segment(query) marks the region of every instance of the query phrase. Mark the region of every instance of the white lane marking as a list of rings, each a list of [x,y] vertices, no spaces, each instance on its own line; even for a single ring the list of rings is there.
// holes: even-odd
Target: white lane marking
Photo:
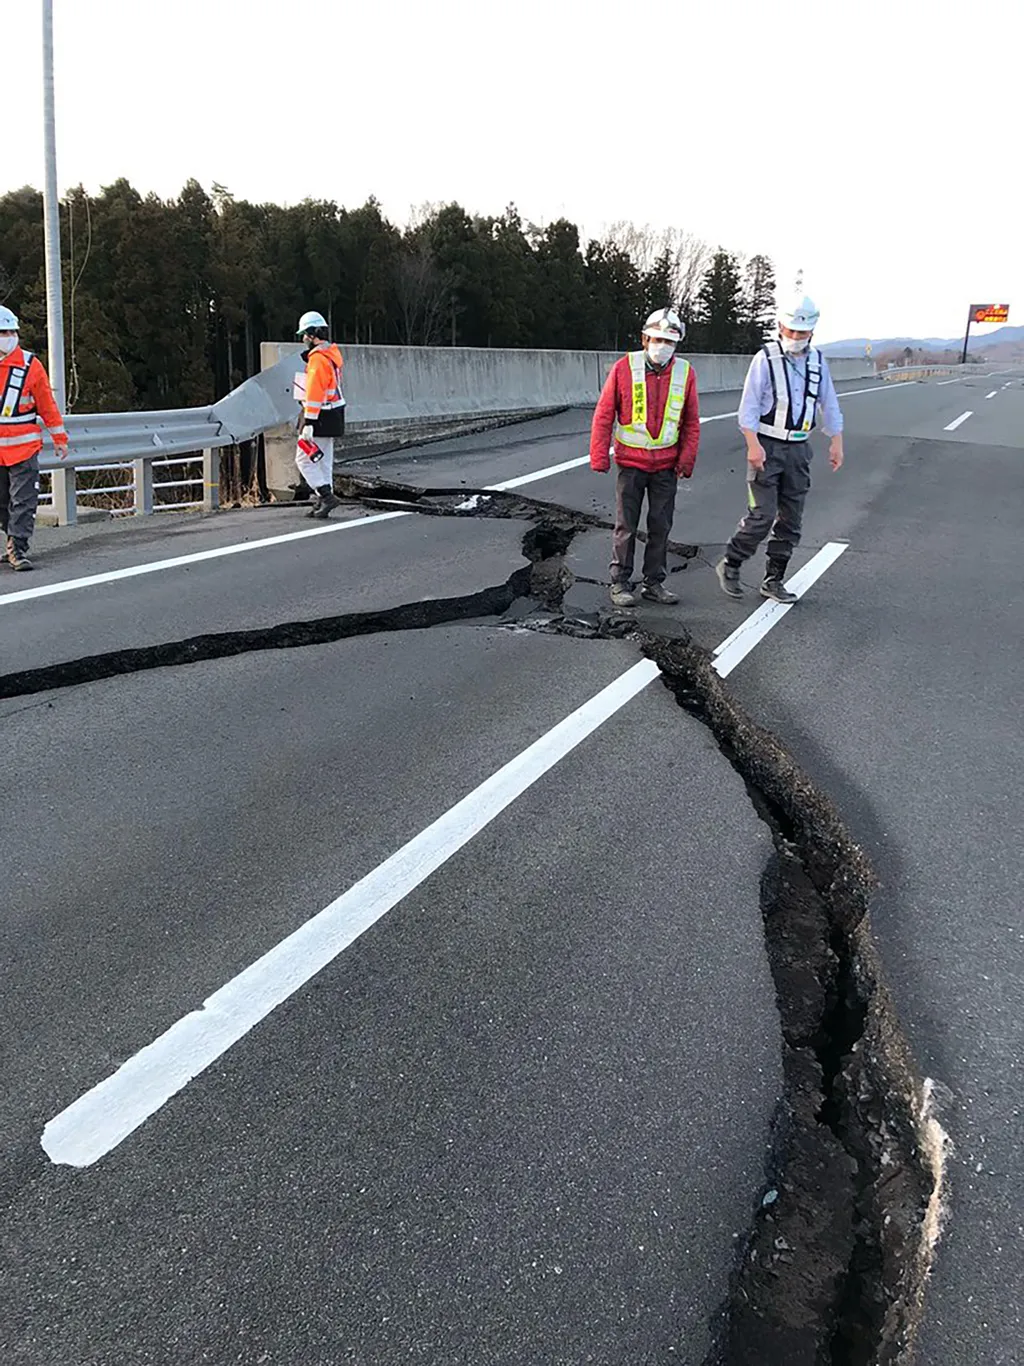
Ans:
[[[267,548],[321,535],[348,530],[414,514],[395,511],[342,522],[330,523],[324,526],[226,546],[152,562],[148,562],[102,573],[35,587],[0,595],[0,608],[17,603],[189,565],[226,556]],[[589,457],[584,456],[497,484],[487,486],[488,491],[504,491],[523,486],[588,463]],[[701,423],[736,416],[735,412],[700,418]]]
[[[1010,387],[1013,381],[1009,381],[1003,385],[1002,388],[1005,389]]]
[[[189,565],[226,556],[257,550],[330,533],[355,529],[412,514],[404,512],[389,512],[343,522],[331,523],[324,526],[201,551],[153,562],[147,562],[76,579],[68,580],[0,595],[0,607],[15,603]]]
[[[944,431],[954,431],[972,415],[973,410],[968,410],[955,419],[949,424],[945,426]]]
[[[76,579],[66,580],[0,595],[0,608],[18,603],[211,560],[226,556],[267,548],[312,537],[348,530],[414,514],[395,510],[345,522],[329,523],[324,526],[226,546],[152,562],[147,562]],[[589,456],[583,456],[489,486],[486,491],[508,491],[589,464]],[[839,398],[908,387],[903,385],[883,384],[875,387],[841,393]],[[738,416],[736,411],[701,417],[701,424]],[[464,510],[472,500],[460,506]]]
[[[961,377],[958,376],[944,381],[938,381],[936,387],[941,387],[945,385],[949,385],[960,382]]]
[[[589,455],[568,460],[547,468],[485,487],[487,491],[508,491],[589,464]],[[721,420],[739,415],[736,411],[701,417],[700,424]],[[459,505],[463,508],[468,507],[472,499],[467,504]]]
[[[512,802],[657,676],[657,665],[643,659],[505,765],[393,855],[206,1000],[201,1009],[188,1014],[53,1119],[43,1130],[42,1145],[52,1161],[82,1168],[106,1154],[304,984],[466,844]]]
[[[355,940],[454,855],[532,785],[660,675],[658,666],[642,659],[520,753],[362,879],[210,996],[200,1009],[190,1012],[45,1124],[40,1144],[52,1162],[82,1168],[102,1158],[347,948]],[[723,678],[790,609],[777,604],[767,604],[753,613],[754,633],[739,649],[732,644],[740,632],[734,632],[718,649],[715,668]],[[788,583],[800,595],[846,550],[846,544],[828,543]]]
[[[589,455],[571,459],[539,471],[520,476],[491,485],[485,486],[486,491],[505,491],[524,486],[542,479],[577,468],[589,463]],[[474,500],[470,499],[467,503],[459,506],[466,507]]]
[[[991,399],[995,397],[998,391],[994,390],[987,394],[985,399]]]
[[[782,604],[766,600],[715,649],[713,667],[722,678],[726,677],[764,637],[792,608],[793,604]],[[800,598],[848,548],[848,542],[830,542],[823,546],[787,583],[787,587]]]
[[[841,400],[847,397],[854,396],[867,393],[878,392],[906,390],[912,388],[912,385],[905,383],[885,383],[885,384],[857,390],[837,391],[837,397]]]

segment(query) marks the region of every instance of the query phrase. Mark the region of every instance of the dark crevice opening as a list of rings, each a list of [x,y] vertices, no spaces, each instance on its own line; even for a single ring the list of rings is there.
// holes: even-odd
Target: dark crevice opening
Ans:
[[[769,1186],[756,1213],[719,1326],[718,1341],[707,1366],[886,1366],[911,1360],[931,1256],[922,1234],[937,1176],[920,1140],[921,1088],[905,1039],[880,973],[866,918],[877,880],[828,798],[818,791],[774,737],[745,717],[716,675],[709,656],[690,642],[641,635],[642,648],[659,666],[679,705],[711,731],[721,751],[743,780],[753,805],[771,832],[774,850],[761,880],[760,901],[782,1028],[785,1093],[776,1120],[769,1166]]]

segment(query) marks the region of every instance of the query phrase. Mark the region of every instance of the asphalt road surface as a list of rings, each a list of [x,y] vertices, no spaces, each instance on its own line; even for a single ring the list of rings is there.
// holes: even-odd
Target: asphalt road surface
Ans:
[[[291,506],[37,537],[38,572],[0,577],[0,718],[9,817],[3,824],[0,1361],[27,1366],[118,1366],[122,1363],[704,1363],[746,1232],[768,1186],[768,1151],[783,1084],[779,1019],[764,943],[759,884],[771,836],[711,734],[646,673],[635,641],[544,633],[523,594],[525,518],[403,514],[351,504],[325,530]],[[832,798],[882,878],[872,926],[920,1074],[937,1082],[953,1144],[945,1229],[928,1295],[918,1360],[933,1366],[1006,1366],[1021,1359],[1024,937],[1019,882],[1023,598],[1018,547],[1024,476],[1024,380],[1007,372],[947,385],[846,383],[847,465],[834,476],[819,449],[798,567],[828,544],[849,543],[795,609],[780,616],[728,677],[728,689]],[[581,464],[589,415],[574,413],[422,448],[344,472],[428,488],[477,490],[500,485],[585,516],[565,556],[563,615],[584,626],[605,609],[613,482]],[[743,465],[730,394],[707,397],[698,471],[679,491],[672,576],[680,606],[636,609],[640,625],[715,649],[758,605],[725,600],[711,568],[743,507]],[[165,656],[160,646],[228,632],[234,652]],[[333,619],[332,637],[297,648],[293,624]]]

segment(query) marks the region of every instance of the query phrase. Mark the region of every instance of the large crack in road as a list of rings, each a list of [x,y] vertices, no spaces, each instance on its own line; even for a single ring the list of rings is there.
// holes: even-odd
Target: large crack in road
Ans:
[[[778,739],[746,717],[715,672],[710,655],[685,634],[670,638],[642,629],[633,614],[609,613],[586,625],[561,615],[562,601],[573,580],[564,558],[579,531],[610,525],[599,517],[513,494],[484,490],[425,489],[344,476],[339,490],[361,505],[452,517],[513,517],[531,523],[522,540],[526,563],[500,584],[462,596],[119,650],[0,677],[0,699],[20,697],[151,669],[184,665],[261,650],[320,645],[359,635],[514,615],[515,626],[579,636],[631,638],[656,664],[680,707],[706,727],[742,779],[757,813],[770,829],[775,850],[761,878],[760,902],[781,1024],[784,1082],[767,1163],[768,1184],[755,1210],[717,1326],[715,1349],[704,1366],[902,1366],[911,1361],[938,1229],[944,1144],[881,971],[870,931],[869,910],[875,882],[873,871],[831,802],[799,768]],[[675,554],[690,559],[699,547],[674,545]]]

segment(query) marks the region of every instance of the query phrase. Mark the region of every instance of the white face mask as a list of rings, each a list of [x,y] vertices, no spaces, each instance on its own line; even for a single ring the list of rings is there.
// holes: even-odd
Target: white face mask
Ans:
[[[653,339],[648,342],[647,353],[653,365],[660,367],[668,363],[675,351],[675,346],[673,342]]]
[[[10,354],[19,346],[19,336],[15,334],[11,336],[0,336],[0,354],[5,356]]]
[[[809,344],[809,339],[802,339],[788,338],[784,336],[780,336],[780,343],[783,351],[787,354],[792,355],[799,354],[806,350]]]

